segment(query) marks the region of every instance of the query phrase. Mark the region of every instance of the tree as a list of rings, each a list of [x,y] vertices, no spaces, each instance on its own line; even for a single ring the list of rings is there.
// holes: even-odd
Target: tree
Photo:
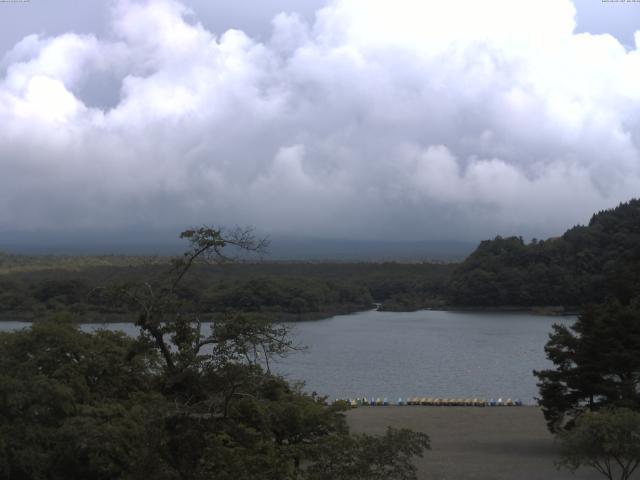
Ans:
[[[369,435],[348,435],[327,437],[324,441],[310,449],[310,458],[314,459],[305,467],[305,479],[310,480],[386,480],[392,478],[399,480],[410,480],[415,478],[417,468],[410,462],[414,456],[422,457],[424,450],[430,448],[429,438],[426,434],[413,432],[409,430],[388,428],[384,436],[377,437]]]
[[[242,251],[261,251],[266,243],[255,239],[249,230],[224,231],[207,227],[184,231],[181,237],[189,241],[190,249],[155,279],[141,279],[95,292],[138,313],[139,338],[132,339],[113,332],[83,333],[67,322],[51,321],[35,324],[30,330],[0,334],[0,474],[13,480],[48,479],[155,479],[282,480],[359,479],[369,472],[372,478],[408,480],[416,477],[410,459],[428,448],[428,436],[406,430],[392,431],[380,437],[350,435],[341,405],[327,406],[324,398],[308,394],[270,372],[269,359],[293,348],[286,329],[263,318],[230,313],[205,326],[198,297],[181,289],[183,278],[203,260],[226,261],[225,248],[234,247]]]
[[[157,420],[167,403],[154,389],[154,381],[159,370],[156,356],[152,350],[128,360],[127,355],[135,341],[121,333],[102,331],[92,334],[84,333],[64,321],[50,320],[36,323],[28,330],[0,334],[0,477],[10,479],[117,478],[124,471],[146,470],[151,477],[163,463],[157,455],[150,461],[149,456],[161,442],[163,436]]]
[[[539,380],[540,402],[550,431],[556,432],[572,426],[574,419],[587,410],[596,410],[609,405],[631,408],[635,410],[640,410],[640,296],[626,306],[614,300],[603,305],[586,307],[572,326],[555,325],[545,348],[547,356],[555,365],[555,369],[533,371]]]
[[[566,231],[561,237],[551,238],[543,242],[532,242],[526,246],[520,237],[498,238],[481,242],[477,249],[454,270],[449,285],[449,301],[457,305],[480,306],[518,305],[523,306],[546,306],[559,305],[572,307],[592,302],[603,302],[611,295],[627,304],[640,290],[640,199],[634,199],[613,209],[594,214],[587,226],[576,226]]]
[[[138,313],[136,324],[141,328],[141,341],[154,345],[159,350],[168,374],[178,374],[204,358],[199,357],[201,349],[209,345],[219,347],[219,352],[232,339],[236,352],[225,352],[231,356],[242,354],[249,360],[250,352],[245,350],[251,343],[254,347],[258,344],[265,355],[284,352],[291,345],[285,342],[286,330],[275,328],[270,323],[254,324],[242,331],[236,329],[235,336],[230,336],[232,330],[239,322],[234,318],[231,324],[223,321],[214,325],[210,335],[203,335],[201,318],[196,301],[181,294],[181,284],[188,272],[200,261],[229,261],[234,259],[222,252],[226,248],[234,248],[240,252],[264,252],[268,243],[255,237],[250,229],[236,229],[230,232],[205,226],[184,231],[179,236],[189,242],[189,248],[183,255],[172,260],[170,270],[153,279],[127,283],[108,290],[111,299]],[[252,361],[257,361],[257,348]]]
[[[581,466],[588,466],[595,469],[610,480],[616,479],[625,480],[629,479],[640,463],[640,413],[624,408],[606,408],[597,412],[586,412],[577,419],[572,429],[559,435],[561,446],[561,460],[557,465],[574,471]]]

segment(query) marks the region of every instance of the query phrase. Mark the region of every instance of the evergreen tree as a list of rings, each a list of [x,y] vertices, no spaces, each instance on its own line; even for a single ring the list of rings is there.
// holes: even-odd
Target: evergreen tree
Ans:
[[[572,327],[555,324],[545,349],[547,356],[554,364],[556,368],[533,372],[539,378],[540,401],[549,429],[555,432],[572,425],[574,419],[586,410],[596,410],[607,405],[640,409],[640,296],[626,306],[614,299],[602,305],[586,307]]]

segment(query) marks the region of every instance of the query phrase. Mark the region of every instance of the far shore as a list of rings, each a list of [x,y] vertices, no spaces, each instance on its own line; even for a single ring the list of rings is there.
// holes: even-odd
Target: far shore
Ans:
[[[502,306],[496,307],[468,307],[452,306],[450,307],[424,308],[405,310],[385,310],[377,307],[360,310],[352,310],[321,312],[308,312],[300,315],[291,313],[275,314],[271,312],[236,312],[238,313],[274,315],[274,322],[301,322],[323,320],[337,316],[355,314],[375,310],[383,312],[406,313],[411,313],[419,311],[442,311],[463,313],[467,312],[496,313],[526,313],[543,316],[575,316],[579,313],[577,308],[567,308],[555,306],[535,307]],[[135,320],[136,314],[116,313],[104,313],[89,312],[79,315],[83,317],[81,323],[93,324],[110,323],[131,323]],[[55,313],[47,311],[34,313],[35,312],[0,312],[0,322],[7,322],[12,321],[29,323],[42,320]]]
[[[579,314],[579,307],[547,306],[530,306],[526,307],[518,306],[506,306],[484,307],[477,306],[473,307],[450,306],[446,307],[440,308],[435,308],[432,310],[441,310],[453,312],[478,312],[497,313],[520,312],[543,316],[574,316]]]
[[[431,440],[431,450],[427,451],[424,457],[415,459],[419,480],[596,480],[603,477],[594,470],[582,469],[573,474],[567,470],[558,470],[555,466],[558,456],[558,447],[553,437],[547,430],[541,410],[534,406],[511,407],[437,407],[415,406],[390,406],[386,407],[360,407],[347,412],[347,420],[352,430],[359,433],[380,434],[389,426],[396,428],[407,428],[427,433]]]

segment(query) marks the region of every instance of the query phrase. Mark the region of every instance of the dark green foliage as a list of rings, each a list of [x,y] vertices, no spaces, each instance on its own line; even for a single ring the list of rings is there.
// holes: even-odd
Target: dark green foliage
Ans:
[[[545,349],[548,358],[555,364],[555,369],[533,372],[539,378],[540,402],[550,431],[558,431],[571,424],[583,411],[611,405],[640,410],[640,296],[627,306],[613,300],[603,305],[587,307],[570,328],[555,324]]]
[[[640,463],[640,413],[629,409],[621,408],[607,408],[597,412],[586,412],[578,418],[574,427],[570,430],[559,435],[561,446],[561,459],[558,466],[574,471],[581,466],[587,466],[595,469],[610,480],[618,479],[623,480],[629,479]]]
[[[520,237],[500,238],[484,241],[453,273],[450,285],[450,301],[457,305],[484,306],[526,306],[559,305],[574,307],[593,302],[600,302],[609,297],[615,297],[626,303],[640,288],[640,200],[632,200],[613,209],[600,212],[593,216],[588,226],[578,226],[569,230],[561,237],[525,244]]]
[[[373,301],[383,303],[383,310],[411,310],[442,305],[452,264],[344,263],[265,263],[194,264],[192,274],[183,281],[174,293],[185,301],[195,303],[201,312],[213,315],[231,311],[270,315],[273,319],[290,321],[319,318],[373,308]],[[170,269],[168,258],[161,265],[155,260],[142,266],[139,259],[135,267],[94,267],[77,270],[51,270],[0,275],[0,316],[9,319],[38,319],[48,312],[64,309],[83,316],[84,321],[101,321],[122,320],[127,310],[106,300],[94,290],[99,286],[136,282],[164,274]]]
[[[20,479],[59,478],[116,478],[125,469],[135,469],[137,455],[144,462],[142,447],[152,435],[154,424],[149,420],[157,416],[158,394],[153,392],[154,376],[157,372],[157,363],[153,352],[126,361],[133,341],[122,334],[104,331],[91,335],[80,332],[68,324],[42,321],[27,331],[0,334],[0,437],[3,441],[0,457],[3,478]],[[91,464],[90,473],[83,471]]]
[[[244,281],[237,281],[232,283],[218,282],[206,291],[202,300],[203,304],[211,310],[218,310],[223,309],[239,311],[281,313],[299,315],[332,310],[341,311],[355,311],[371,308],[373,301],[366,287],[311,278],[289,278],[258,277]]]
[[[305,469],[305,478],[312,480],[323,480],[327,479],[338,480],[386,480],[392,478],[400,480],[409,480],[415,478],[416,469],[410,460],[415,456],[422,456],[424,450],[430,448],[429,439],[427,435],[409,430],[388,428],[384,437],[377,437],[368,435],[332,436],[327,438],[310,448],[310,456],[313,460]]]
[[[379,478],[405,480],[416,478],[409,460],[429,447],[427,435],[404,431],[390,431],[383,437],[350,436],[341,406],[326,406],[323,398],[306,394],[269,372],[269,359],[292,349],[286,329],[259,316],[228,313],[217,318],[206,332],[202,327],[199,298],[183,280],[198,258],[212,253],[215,259],[222,259],[221,248],[232,246],[251,251],[261,248],[245,230],[226,234],[217,229],[203,228],[182,233],[192,248],[154,279],[134,279],[99,290],[105,306],[117,304],[119,309],[136,311],[140,335],[135,340],[113,332],[83,333],[67,322],[69,315],[58,315],[56,319],[35,323],[30,330],[0,334],[0,476],[13,480],[77,480],[146,479],[298,480]]]

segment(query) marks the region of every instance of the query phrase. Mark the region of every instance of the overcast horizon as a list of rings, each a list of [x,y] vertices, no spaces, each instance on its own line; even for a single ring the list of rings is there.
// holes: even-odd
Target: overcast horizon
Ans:
[[[251,225],[268,236],[406,242],[454,240],[472,243],[497,236],[555,237],[574,225],[587,222],[593,213],[640,195],[640,2],[573,1],[568,0],[423,2],[362,0],[176,1],[169,0],[85,2],[0,2],[0,243],[29,241],[37,244],[75,238],[162,239],[192,224]]]

